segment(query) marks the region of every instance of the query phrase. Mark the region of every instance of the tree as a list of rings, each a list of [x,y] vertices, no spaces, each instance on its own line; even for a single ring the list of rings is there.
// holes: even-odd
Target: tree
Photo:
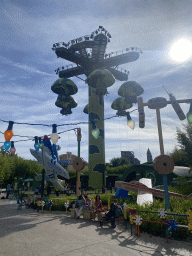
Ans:
[[[179,149],[175,147],[174,151],[173,152],[169,154],[172,158],[174,162],[175,165],[178,166],[188,166],[187,154],[183,149]]]
[[[186,153],[187,163],[188,165],[192,165],[192,124],[186,124],[188,125],[183,125],[184,127],[184,131],[182,131],[177,128],[177,138],[179,145],[180,149]]]
[[[11,183],[13,182],[15,177],[22,178],[22,179],[33,178],[36,174],[37,173],[41,173],[43,168],[37,161],[33,160],[25,160],[21,158],[16,155],[13,155],[5,153],[0,153],[0,178],[3,179],[5,184]]]
[[[110,165],[113,167],[121,166],[122,165],[127,165],[131,163],[126,159],[127,158],[121,157],[119,158],[112,158],[110,161]]]

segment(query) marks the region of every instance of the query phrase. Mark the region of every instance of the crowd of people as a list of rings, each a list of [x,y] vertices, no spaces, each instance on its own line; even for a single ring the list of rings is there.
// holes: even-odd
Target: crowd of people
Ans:
[[[83,209],[88,210],[93,210],[94,214],[104,211],[103,205],[99,195],[96,195],[96,197],[94,203],[93,202],[88,196],[89,195],[84,195],[84,197],[81,195],[80,195],[77,200],[75,204],[75,208],[76,216],[77,219],[80,218],[81,214],[83,210]]]

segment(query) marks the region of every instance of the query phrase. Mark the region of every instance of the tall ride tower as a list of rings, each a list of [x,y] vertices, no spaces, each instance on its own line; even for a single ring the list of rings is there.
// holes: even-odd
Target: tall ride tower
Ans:
[[[115,81],[115,79],[122,81],[128,81],[128,72],[125,70],[118,70],[119,65],[135,61],[138,59],[141,52],[139,49],[132,47],[133,48],[128,48],[124,51],[115,52],[108,54],[105,53],[107,45],[110,41],[111,36],[101,25],[99,28],[93,32],[92,32],[90,36],[85,36],[72,40],[67,43],[62,42],[54,44],[52,49],[54,50],[57,56],[71,62],[76,64],[75,66],[67,67],[58,68],[56,71],[60,78],[64,79],[85,74],[87,77],[86,82],[89,88],[88,103],[87,111],[83,111],[89,115],[89,186],[96,188],[100,188],[105,185],[105,149],[104,126],[104,96],[107,92],[107,87],[111,86]],[[91,131],[96,128],[99,130],[98,139]]]

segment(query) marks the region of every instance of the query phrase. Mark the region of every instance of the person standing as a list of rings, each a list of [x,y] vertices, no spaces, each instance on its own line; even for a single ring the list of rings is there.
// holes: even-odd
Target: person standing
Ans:
[[[9,183],[7,186],[7,194],[6,199],[8,199],[11,189],[11,185]]]

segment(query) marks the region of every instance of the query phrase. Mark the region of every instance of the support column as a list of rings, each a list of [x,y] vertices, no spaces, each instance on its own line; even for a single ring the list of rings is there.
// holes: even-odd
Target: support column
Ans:
[[[163,142],[162,129],[161,125],[160,110],[159,108],[156,108],[157,123],[158,127],[159,140],[160,150],[161,155],[164,155],[164,147]],[[163,175],[164,191],[165,198],[166,210],[170,209],[169,194],[168,190],[167,175]]]
[[[96,94],[96,90],[93,88],[89,86],[89,140],[89,186],[93,187],[94,188],[100,188],[105,185],[105,150],[104,129],[104,97],[102,94],[98,95]],[[100,132],[99,138],[95,139],[92,135],[92,129],[93,127],[91,122],[93,121],[97,121],[99,120],[103,120],[95,123]]]

